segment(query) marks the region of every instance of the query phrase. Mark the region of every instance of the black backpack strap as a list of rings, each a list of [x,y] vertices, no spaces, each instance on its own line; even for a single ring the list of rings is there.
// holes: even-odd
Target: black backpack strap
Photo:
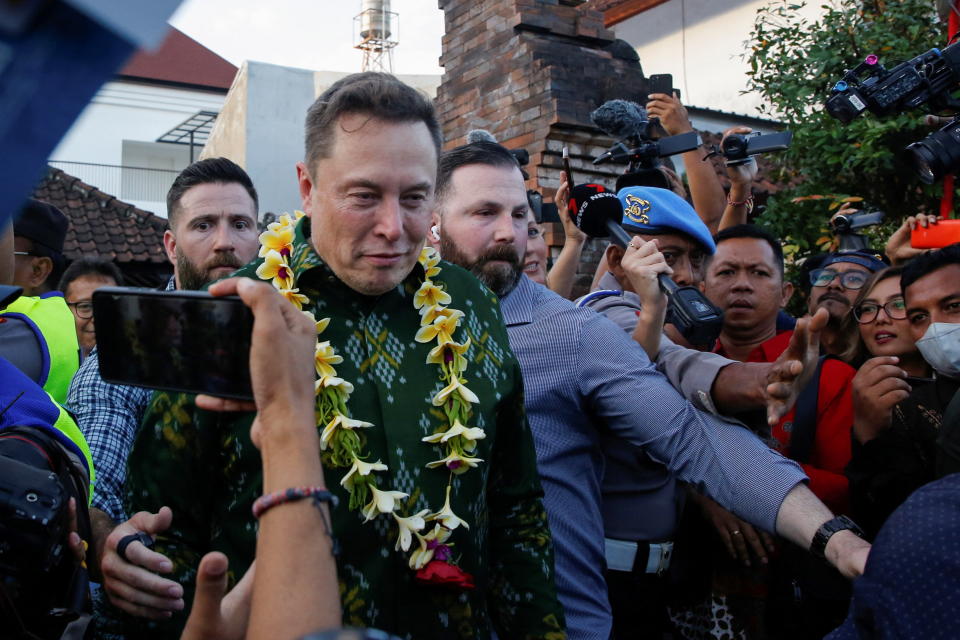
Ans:
[[[824,355],[819,358],[815,371],[810,381],[801,391],[795,404],[795,413],[792,427],[788,454],[791,459],[801,463],[806,463],[809,459],[814,448],[817,423],[817,414],[819,398],[819,384],[824,362],[828,359],[837,359],[831,355]]]

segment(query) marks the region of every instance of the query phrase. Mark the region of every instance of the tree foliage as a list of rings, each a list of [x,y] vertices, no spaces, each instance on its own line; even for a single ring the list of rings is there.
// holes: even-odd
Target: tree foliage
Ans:
[[[896,227],[905,216],[921,211],[935,211],[942,185],[924,186],[904,159],[902,149],[932,132],[923,122],[925,112],[918,110],[881,118],[866,111],[846,126],[828,115],[823,105],[835,81],[874,52],[888,70],[934,47],[945,45],[946,26],[938,20],[933,0],[833,0],[822,6],[823,12],[814,22],[803,18],[800,12],[807,2],[776,1],[758,11],[748,46],[749,88],[764,97],[764,114],[782,121],[795,133],[790,150],[776,158],[779,168],[775,180],[788,187],[771,198],[759,221],[785,240],[787,256],[799,257],[816,251],[825,238],[831,213],[825,203],[846,196],[862,196],[865,206],[888,212],[884,232]],[[794,199],[813,194],[832,194],[829,199]]]

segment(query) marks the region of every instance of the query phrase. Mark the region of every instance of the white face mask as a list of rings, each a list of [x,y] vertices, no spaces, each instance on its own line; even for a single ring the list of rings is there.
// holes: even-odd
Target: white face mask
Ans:
[[[960,324],[946,323],[932,323],[922,337],[916,341],[916,345],[925,360],[938,372],[949,377],[960,378]]]

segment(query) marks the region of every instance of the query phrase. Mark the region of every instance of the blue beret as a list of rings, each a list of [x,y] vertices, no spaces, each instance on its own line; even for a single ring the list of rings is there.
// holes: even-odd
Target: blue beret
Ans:
[[[856,264],[865,268],[872,272],[876,272],[888,266],[883,260],[883,256],[880,252],[864,249],[852,251],[834,253],[828,256],[820,266],[825,267],[840,262],[848,262]]]
[[[671,190],[652,187],[631,186],[619,190],[618,195],[624,210],[621,226],[629,231],[640,234],[657,234],[681,232],[690,236],[710,254],[715,252],[716,246],[709,231],[691,205]]]

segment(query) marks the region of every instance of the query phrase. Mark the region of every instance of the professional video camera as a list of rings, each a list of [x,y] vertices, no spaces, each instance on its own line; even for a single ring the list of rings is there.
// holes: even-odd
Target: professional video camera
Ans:
[[[835,84],[825,105],[829,115],[847,124],[867,109],[880,117],[926,105],[933,111],[960,110],[960,102],[951,95],[960,85],[960,44],[953,44],[941,50],[934,48],[889,70],[879,63],[878,56],[871,54],[854,69],[846,71],[842,79]],[[960,168],[960,118],[956,118],[940,130],[906,148],[921,179],[929,184]]]
[[[772,134],[761,134],[757,132],[753,134],[729,134],[723,139],[719,148],[715,148],[705,157],[722,154],[728,167],[748,163],[753,155],[786,150],[789,146],[793,135],[791,131],[785,131]]]
[[[616,190],[630,186],[650,186],[670,189],[670,183],[660,170],[661,158],[696,149],[701,143],[699,133],[691,132],[674,136],[660,137],[656,134],[660,128],[659,118],[649,118],[644,107],[634,102],[619,99],[606,102],[590,114],[591,122],[618,141],[592,162],[596,165],[608,162],[628,164],[626,172],[617,179]]]
[[[836,215],[831,222],[831,226],[835,235],[839,236],[840,242],[839,251],[843,252],[860,250],[869,248],[869,243],[866,237],[856,231],[864,228],[880,224],[885,216],[885,212],[878,210]]]

